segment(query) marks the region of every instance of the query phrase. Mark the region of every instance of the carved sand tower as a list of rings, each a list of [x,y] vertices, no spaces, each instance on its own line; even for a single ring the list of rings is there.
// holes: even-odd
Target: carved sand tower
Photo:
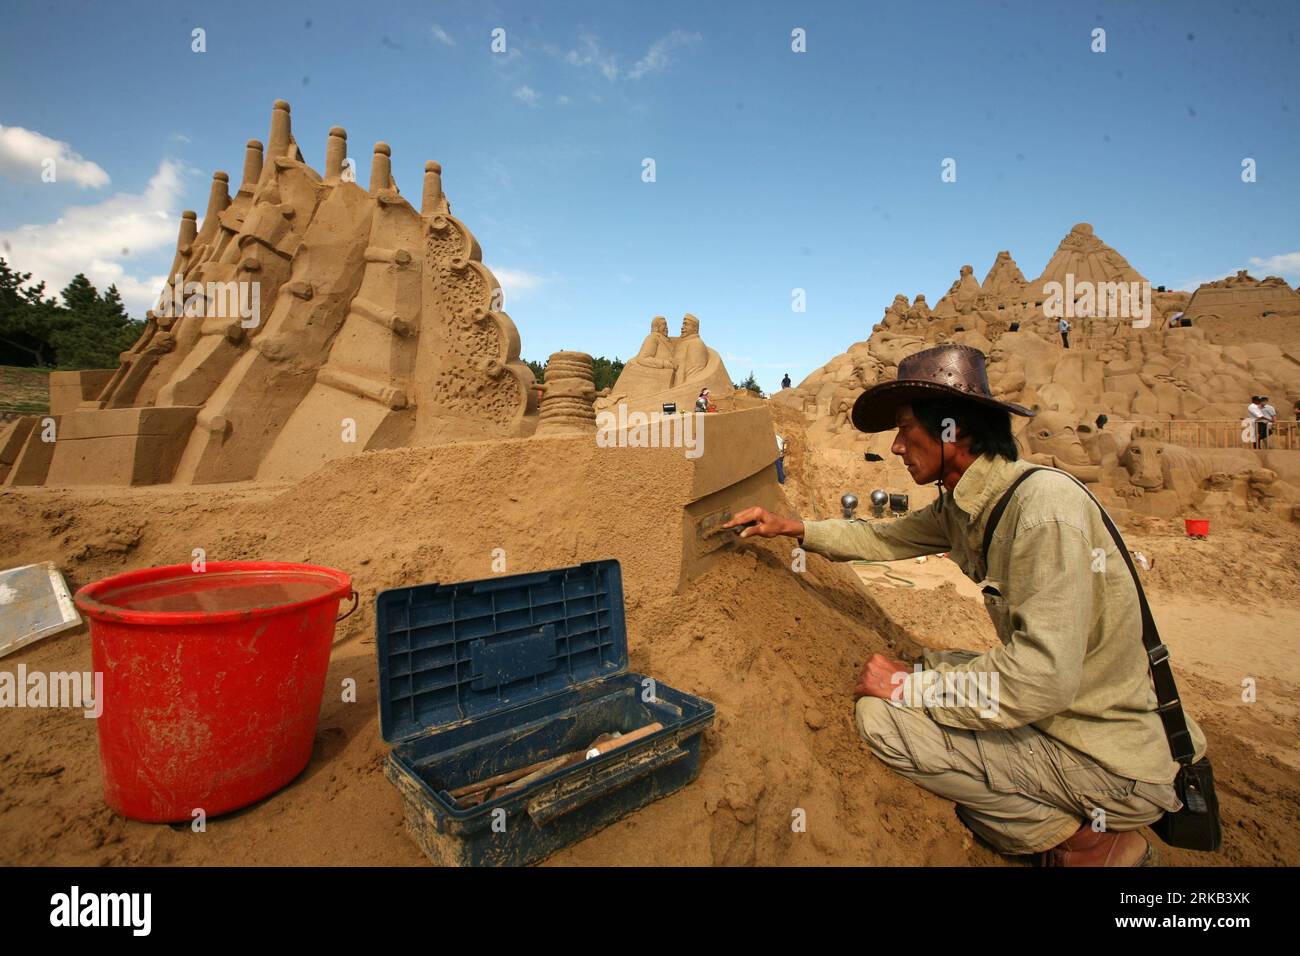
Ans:
[[[307,165],[292,134],[288,102],[275,101],[267,145],[252,139],[246,146],[240,186],[231,198],[226,172],[215,172],[201,227],[193,210],[183,213],[169,280],[140,337],[96,397],[56,416],[57,441],[38,449],[29,435],[7,480],[31,484],[102,484],[197,483],[301,477],[328,460],[369,449],[528,434],[537,423],[532,373],[519,359],[519,337],[513,322],[500,308],[500,284],[482,264],[479,243],[450,212],[437,162],[426,163],[420,210],[399,194],[387,144],[374,144],[368,190],[352,180],[345,130],[334,126],[326,137],[324,177]]]
[[[539,413],[538,435],[589,433],[597,431],[594,404],[593,360],[591,355],[579,352],[561,351],[550,355],[544,374],[544,390]]]

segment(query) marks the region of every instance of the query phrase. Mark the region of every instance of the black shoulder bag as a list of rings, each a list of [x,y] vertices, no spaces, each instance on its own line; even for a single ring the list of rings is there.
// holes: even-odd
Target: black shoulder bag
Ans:
[[[1179,811],[1167,813],[1150,828],[1169,846],[1214,853],[1221,848],[1222,838],[1217,798],[1214,787],[1212,766],[1207,756],[1193,762],[1194,749],[1170,664],[1168,648],[1162,643],[1134,564],[1119,532],[1107,512],[1082,483],[1070,476],[1100,509],[1102,519],[1131,572],[1137,592],[1142,622],[1142,638],[1158,703],[1157,709],[1162,721],[1172,756],[1180,766],[1173,785],[1183,806]],[[983,534],[982,555],[987,569],[989,548],[995,528],[1019,484],[1035,472],[1053,469],[1031,468],[1020,475],[1010,486],[992,510]]]

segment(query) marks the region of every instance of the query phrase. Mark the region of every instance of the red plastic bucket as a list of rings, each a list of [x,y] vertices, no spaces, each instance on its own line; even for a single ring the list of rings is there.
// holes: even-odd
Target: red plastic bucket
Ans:
[[[1185,524],[1186,534],[1191,537],[1198,538],[1207,538],[1209,530],[1209,519],[1185,519]]]
[[[352,592],[347,573],[311,565],[268,562],[213,562],[197,573],[189,564],[150,568],[118,575],[84,586],[74,600],[90,622],[93,669],[103,675],[102,712],[97,722],[106,803],[126,817],[152,822],[191,821],[196,809],[211,817],[248,805],[288,784],[310,760],[340,599]]]

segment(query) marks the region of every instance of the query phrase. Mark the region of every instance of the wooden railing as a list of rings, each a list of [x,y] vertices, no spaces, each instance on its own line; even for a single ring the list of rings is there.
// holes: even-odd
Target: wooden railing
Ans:
[[[1212,448],[1256,448],[1254,424],[1245,424],[1245,416],[1237,420],[1193,420],[1147,421],[1139,420],[1121,421],[1112,419],[1106,427],[1112,429],[1119,425],[1141,427],[1169,442],[1189,447]],[[1300,429],[1296,420],[1279,420],[1272,424],[1266,446],[1270,449],[1300,450]]]

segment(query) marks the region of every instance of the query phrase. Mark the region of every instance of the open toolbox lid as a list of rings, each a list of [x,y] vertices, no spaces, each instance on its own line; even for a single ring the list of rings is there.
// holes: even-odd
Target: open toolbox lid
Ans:
[[[378,660],[381,731],[385,741],[395,743],[414,739],[437,729],[482,717],[563,692],[578,685],[618,674],[627,669],[627,639],[620,564],[614,559],[565,568],[449,584],[428,584],[382,591],[376,598],[376,647]]]

